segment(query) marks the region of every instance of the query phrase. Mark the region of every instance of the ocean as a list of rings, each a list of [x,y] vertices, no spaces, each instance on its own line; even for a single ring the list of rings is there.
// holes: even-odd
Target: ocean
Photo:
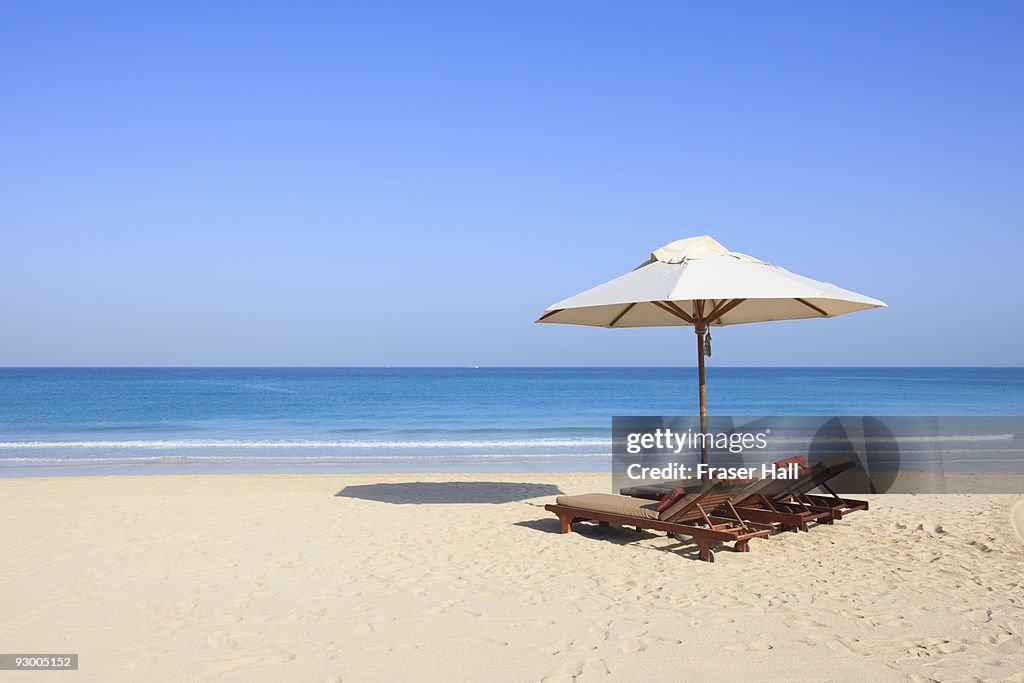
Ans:
[[[609,465],[611,418],[616,415],[692,415],[697,413],[696,370],[689,368],[0,368],[0,476],[195,472],[606,471]],[[1024,415],[1024,368],[708,368],[709,414],[721,415]]]

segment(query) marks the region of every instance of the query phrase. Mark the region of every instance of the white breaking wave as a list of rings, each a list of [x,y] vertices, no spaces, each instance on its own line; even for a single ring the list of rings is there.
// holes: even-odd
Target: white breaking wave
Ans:
[[[769,443],[826,443],[863,442],[867,443],[896,441],[900,443],[929,443],[991,441],[1021,441],[1019,435],[1008,433],[1003,434],[987,434],[965,435],[950,434],[918,435],[897,435],[887,436],[875,435],[853,436],[785,436],[769,435]]]
[[[611,446],[611,439],[582,438],[578,439],[538,438],[530,439],[454,440],[248,440],[224,439],[114,440],[78,441],[16,441],[0,442],[0,450],[87,449],[167,450],[194,449],[284,449],[291,448],[314,449],[424,449],[519,448],[553,448]]]
[[[134,464],[243,462],[274,464],[285,463],[320,464],[388,461],[418,462],[422,460],[455,460],[462,461],[483,460],[529,460],[555,458],[608,458],[607,452],[589,453],[546,453],[534,454],[512,453],[430,454],[423,454],[411,459],[406,455],[376,454],[372,456],[351,455],[326,457],[304,456],[274,456],[271,460],[239,455],[177,455],[93,456],[72,458],[55,456],[27,457],[6,457],[0,460],[0,464],[21,463],[55,463],[71,465],[136,463]]]

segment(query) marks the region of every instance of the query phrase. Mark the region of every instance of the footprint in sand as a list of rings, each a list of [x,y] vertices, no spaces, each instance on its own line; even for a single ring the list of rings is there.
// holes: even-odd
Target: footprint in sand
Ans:
[[[774,646],[770,640],[770,635],[761,633],[757,639],[741,641],[725,646],[724,649],[732,651],[743,652],[749,652],[766,651],[774,649]]]
[[[737,619],[725,616],[717,616],[698,620],[693,620],[689,622],[690,626],[694,628],[698,628],[702,626],[711,625],[725,625],[734,623]]]
[[[507,625],[510,628],[522,628],[527,627],[531,628],[555,625],[555,621],[551,619],[534,619],[530,620],[512,622]]]
[[[575,639],[564,639],[545,647],[541,648],[542,652],[553,656],[568,652],[591,650],[597,649],[595,645],[583,644],[578,644]]]
[[[140,647],[134,648],[128,652],[128,656],[124,661],[124,665],[131,670],[139,670],[148,668],[154,665],[161,656],[165,655],[168,651],[163,648],[151,646]]]
[[[992,613],[991,610],[976,609],[968,612],[963,615],[974,624],[981,624],[990,622]]]
[[[839,639],[832,639],[825,642],[826,646],[833,651],[845,654],[854,654],[859,651],[846,641]]]
[[[582,675],[583,671],[583,661],[577,661],[575,662],[565,662],[558,667],[555,671],[541,679],[541,683],[575,683],[577,677]]]
[[[402,643],[395,646],[370,646],[363,649],[369,652],[405,652],[417,650],[421,647],[420,646],[412,643]]]
[[[146,629],[147,633],[160,634],[164,634],[175,633],[183,629],[186,623],[184,619],[171,619],[158,625]]]
[[[647,633],[648,621],[629,618],[620,618],[598,621],[588,627],[588,631],[593,634],[598,635],[605,639],[612,635],[619,637],[638,637]]]
[[[318,621],[326,614],[326,608],[297,608],[292,610],[290,614],[283,620],[287,623],[291,623],[302,622],[307,620]]]
[[[587,680],[612,674],[605,660],[593,658],[582,661],[567,661],[560,665],[555,671],[541,679],[541,683],[575,683],[579,678],[583,677]]]
[[[940,644],[935,648],[942,654],[951,654],[964,651],[965,647],[961,644],[948,641]]]
[[[1024,645],[1024,639],[1008,631],[1003,631],[994,635],[982,639],[982,642],[994,646],[998,650],[1003,650],[1017,648],[1024,649],[1020,646]]]
[[[337,647],[330,647],[317,653],[318,659],[325,662],[334,660],[338,658],[341,652]]]
[[[207,679],[216,678],[233,672],[266,664],[282,664],[292,661],[295,657],[294,653],[275,647],[268,647],[263,649],[218,660],[210,665],[216,672],[206,676]]]
[[[354,631],[357,635],[368,635],[376,631],[375,625],[391,623],[396,621],[396,617],[387,615],[381,615],[373,618],[365,622],[348,622],[357,624]]]
[[[627,636],[623,637],[620,641],[620,648],[625,654],[643,652],[653,645],[669,645],[673,646],[683,644],[680,640],[654,635],[644,633],[633,637]]]
[[[461,600],[451,600],[443,603],[430,609],[431,614],[440,614],[457,613],[465,616],[474,617],[480,617],[481,613],[457,607],[465,601]]]
[[[470,645],[481,645],[503,647],[508,645],[508,642],[497,639],[481,636],[472,636],[470,637],[461,637],[457,639],[458,642]]]

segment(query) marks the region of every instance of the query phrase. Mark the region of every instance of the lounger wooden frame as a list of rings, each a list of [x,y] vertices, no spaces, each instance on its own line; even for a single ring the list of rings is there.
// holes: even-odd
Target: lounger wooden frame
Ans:
[[[818,463],[796,480],[774,480],[755,494],[746,497],[738,496],[732,499],[737,514],[743,519],[755,522],[778,525],[778,530],[793,531],[808,531],[810,523],[830,524],[851,512],[869,509],[866,501],[841,498],[826,482],[854,465],[853,460],[848,458],[842,462]],[[654,487],[633,487],[622,491],[634,497],[657,500],[664,496]],[[807,492],[820,487],[824,489],[831,495],[827,496],[812,495]]]
[[[826,483],[844,471],[854,466],[852,458],[847,457],[837,463],[836,459],[818,463],[809,470],[807,478],[801,478],[795,481],[787,501],[784,496],[778,501],[784,504],[799,505],[812,512],[826,512],[832,516],[830,520],[840,520],[846,515],[856,511],[869,509],[869,502],[841,497]],[[828,496],[816,495],[809,492],[820,487],[828,492]]]
[[[730,500],[737,493],[734,487],[712,485],[671,518],[666,520],[646,518],[554,504],[545,505],[545,509],[555,514],[561,520],[561,533],[571,533],[574,521],[597,521],[602,527],[611,524],[634,527],[638,530],[649,529],[665,532],[670,535],[679,534],[691,537],[699,547],[699,559],[708,562],[714,562],[714,547],[720,543],[732,542],[737,552],[749,552],[749,541],[753,538],[770,536],[775,530],[774,525],[745,520],[738,515]],[[729,518],[714,513],[720,508],[731,511],[735,516]]]

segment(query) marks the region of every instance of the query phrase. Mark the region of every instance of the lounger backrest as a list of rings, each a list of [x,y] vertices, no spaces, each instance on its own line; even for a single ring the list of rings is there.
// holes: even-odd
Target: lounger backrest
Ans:
[[[762,495],[771,499],[784,497],[790,495],[790,491],[794,488],[794,484],[811,475],[807,474],[799,479],[793,480],[778,479],[772,478],[763,480],[764,485],[755,492],[746,496],[738,502],[734,500],[733,503],[738,506],[755,503]]]
[[[827,480],[828,470],[820,463],[812,468],[805,468],[802,475],[795,480],[781,479],[770,479],[771,483],[753,495],[746,498],[735,504],[738,508],[750,505],[757,505],[762,497],[778,502],[783,502],[795,493],[803,493],[819,486],[824,476]]]
[[[738,481],[710,480],[698,491],[687,495],[659,514],[659,520],[673,523],[689,521],[702,518],[704,513],[709,513],[735,496],[741,491],[750,487],[752,483],[748,480]]]
[[[699,488],[685,495],[668,508],[659,513],[659,519],[662,521],[671,521],[673,517],[691,509],[696,509],[695,505],[697,501],[722,484],[720,480],[709,480],[704,482]]]
[[[777,480],[773,478],[766,478],[752,483],[748,486],[744,487],[730,498],[730,502],[735,506],[746,500],[757,497],[761,495],[766,495],[762,492],[776,488],[777,483],[785,480]]]
[[[799,479],[785,479],[770,477],[762,480],[762,485],[751,491],[747,497],[733,500],[733,504],[739,507],[758,504],[759,500],[763,497],[775,500],[781,500],[791,495],[795,482],[800,481],[801,478],[809,476],[810,470],[806,467],[806,456],[796,456],[776,461],[773,466],[777,469],[783,469],[792,464],[798,464],[801,475]]]
[[[850,456],[840,456],[828,460],[822,461],[813,466],[807,475],[797,480],[790,489],[801,494],[811,491],[844,471],[853,467],[855,463]]]

